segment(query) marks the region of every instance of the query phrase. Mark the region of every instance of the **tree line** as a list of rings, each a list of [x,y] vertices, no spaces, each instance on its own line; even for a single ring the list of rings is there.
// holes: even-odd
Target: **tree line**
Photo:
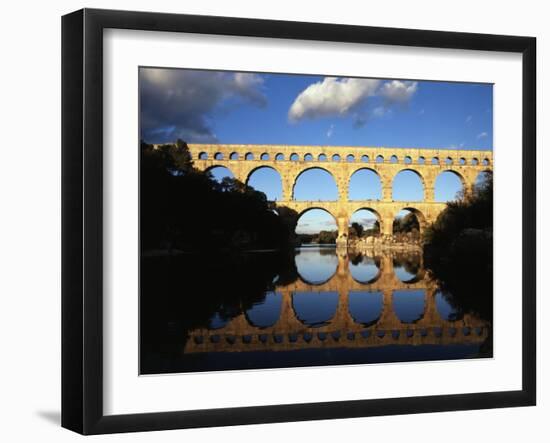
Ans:
[[[140,237],[142,251],[160,250],[172,252],[177,251],[191,252],[196,251],[271,249],[283,249],[293,246],[294,236],[292,219],[296,215],[285,207],[276,214],[264,194],[234,178],[225,178],[219,183],[212,177],[211,173],[197,170],[194,166],[187,144],[179,139],[175,144],[167,144],[156,148],[142,141],[140,148],[141,159],[140,168]]]
[[[454,300],[458,300],[463,308],[488,319],[492,318],[493,280],[493,174],[487,173],[484,181],[459,199],[448,203],[446,207],[431,226],[426,230],[424,240],[424,262],[441,284],[443,290],[449,292]]]

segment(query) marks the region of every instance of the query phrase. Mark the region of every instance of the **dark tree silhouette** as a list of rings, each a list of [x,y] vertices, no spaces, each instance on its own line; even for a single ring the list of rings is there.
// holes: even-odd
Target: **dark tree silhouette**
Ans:
[[[350,237],[355,237],[360,238],[363,236],[364,230],[363,226],[357,222],[353,222],[350,229],[349,228],[349,233]]]
[[[426,230],[424,249],[424,263],[440,282],[443,289],[452,295],[451,299],[455,299],[463,310],[473,312],[489,320],[492,318],[493,283],[493,184],[492,175],[488,174],[484,183],[474,189],[472,193],[464,196],[459,200],[448,203],[446,208],[438,217],[435,223]]]
[[[211,174],[195,170],[186,142],[180,140],[174,145],[163,145],[154,149],[152,145],[141,142],[141,170],[140,191],[141,241],[142,251],[153,250],[166,250],[172,252],[176,250],[191,252],[203,249],[233,251],[252,249],[278,249],[290,247],[294,239],[294,233],[287,219],[291,210],[287,211],[284,218],[276,214],[264,194],[233,178],[226,178],[220,183],[213,179]]]

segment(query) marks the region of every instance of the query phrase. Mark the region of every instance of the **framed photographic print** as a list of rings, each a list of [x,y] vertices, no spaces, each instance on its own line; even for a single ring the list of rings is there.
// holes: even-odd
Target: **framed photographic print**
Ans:
[[[63,188],[62,426],[84,434],[92,434],[535,405],[536,396],[535,313],[536,203],[535,154],[535,38],[231,18],[85,9],[62,17]]]

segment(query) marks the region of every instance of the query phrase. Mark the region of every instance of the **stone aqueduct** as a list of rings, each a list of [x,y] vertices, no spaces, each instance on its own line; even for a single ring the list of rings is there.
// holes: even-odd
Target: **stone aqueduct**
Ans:
[[[403,209],[408,209],[417,215],[421,229],[435,220],[446,204],[435,201],[435,183],[439,174],[449,170],[460,178],[465,193],[471,192],[479,174],[493,169],[493,151],[436,149],[415,149],[371,147],[319,146],[258,145],[189,144],[189,148],[196,167],[201,170],[207,170],[217,166],[223,166],[229,169],[236,179],[246,183],[253,172],[262,167],[272,168],[279,173],[282,183],[282,200],[275,202],[276,206],[284,206],[293,209],[300,215],[312,208],[324,209],[334,217],[338,225],[339,241],[347,239],[349,221],[353,213],[360,209],[369,209],[378,216],[382,235],[392,235],[395,216]],[[312,168],[320,168],[330,173],[336,182],[339,195],[338,201],[294,201],[294,188],[299,175]],[[382,196],[381,200],[350,201],[348,197],[349,182],[353,174],[362,169],[367,169],[375,172],[381,180]],[[405,170],[412,171],[418,175],[424,187],[424,200],[412,202],[392,200],[392,183],[397,174]]]
[[[185,353],[221,352],[241,352],[265,350],[284,351],[300,349],[345,347],[358,348],[392,345],[480,344],[488,338],[490,324],[470,313],[454,320],[442,319],[436,304],[437,284],[422,273],[408,282],[401,281],[394,272],[393,259],[390,255],[381,255],[378,275],[369,282],[356,281],[349,271],[349,256],[344,252],[338,255],[338,265],[335,273],[327,282],[312,285],[301,278],[292,283],[276,287],[275,291],[281,294],[281,304],[279,317],[273,325],[261,327],[252,324],[246,313],[241,313],[219,329],[201,328],[190,331],[185,347]],[[301,292],[337,292],[339,302],[334,316],[323,325],[314,327],[307,325],[300,320],[293,304],[294,294]],[[356,291],[382,293],[382,309],[377,319],[366,325],[355,320],[349,306],[349,295]],[[404,323],[396,314],[393,304],[394,291],[424,291],[424,309],[420,318],[412,323]]]

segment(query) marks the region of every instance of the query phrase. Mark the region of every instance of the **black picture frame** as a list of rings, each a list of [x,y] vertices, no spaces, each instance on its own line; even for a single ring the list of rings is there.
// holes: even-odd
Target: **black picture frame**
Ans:
[[[525,37],[432,31],[221,17],[84,9],[63,16],[62,24],[62,426],[82,434],[95,434],[310,420],[524,406],[535,405],[536,401],[536,38]],[[103,415],[103,300],[102,296],[103,242],[103,30],[107,28],[324,41],[507,52],[522,54],[523,78],[522,119],[522,225],[522,390],[493,392],[299,404],[290,404],[121,415]]]

